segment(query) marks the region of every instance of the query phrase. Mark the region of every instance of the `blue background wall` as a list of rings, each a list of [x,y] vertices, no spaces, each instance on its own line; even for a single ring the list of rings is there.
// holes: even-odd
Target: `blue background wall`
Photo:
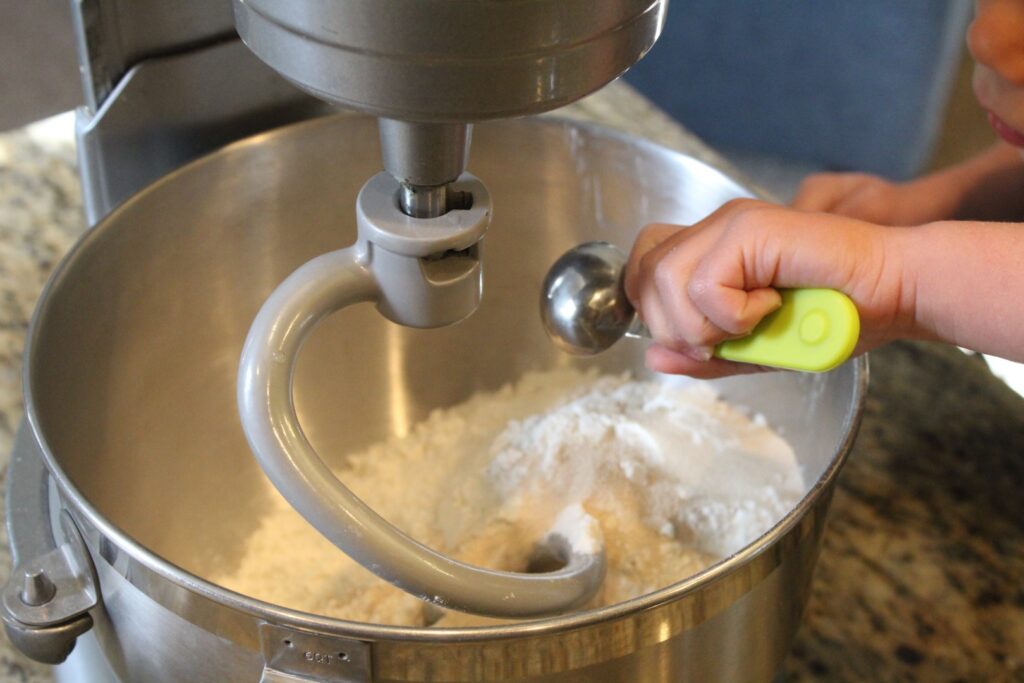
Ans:
[[[627,80],[708,142],[727,151],[797,160],[821,168],[866,170],[902,178],[917,172],[926,162],[960,54],[972,4],[965,0],[671,0],[664,34],[647,57],[627,74]]]

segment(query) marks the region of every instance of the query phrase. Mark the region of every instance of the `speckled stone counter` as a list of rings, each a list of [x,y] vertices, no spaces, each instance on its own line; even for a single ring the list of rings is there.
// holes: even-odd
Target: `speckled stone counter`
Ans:
[[[806,618],[780,681],[1024,681],[1024,401],[994,377],[980,359],[937,345],[896,344],[872,355],[871,389],[858,443],[841,476]],[[66,141],[46,143],[23,131],[0,135],[0,472],[5,472],[15,430],[22,415],[20,379],[21,355],[28,320],[47,274],[84,228],[72,146]],[[621,128],[721,164],[718,157],[624,85],[618,83],[562,113]],[[23,658],[4,639],[0,644],[0,683],[52,681],[52,670]],[[0,578],[6,577],[9,563],[5,537],[0,554]]]

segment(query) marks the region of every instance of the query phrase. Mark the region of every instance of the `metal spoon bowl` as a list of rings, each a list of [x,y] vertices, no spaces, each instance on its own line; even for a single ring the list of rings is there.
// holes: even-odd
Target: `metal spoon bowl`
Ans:
[[[637,324],[634,309],[625,295],[623,280],[627,257],[621,250],[608,242],[592,241],[574,247],[561,256],[550,268],[543,283],[540,300],[540,313],[545,330],[560,349],[575,355],[590,356],[606,350],[624,336],[646,336]]]

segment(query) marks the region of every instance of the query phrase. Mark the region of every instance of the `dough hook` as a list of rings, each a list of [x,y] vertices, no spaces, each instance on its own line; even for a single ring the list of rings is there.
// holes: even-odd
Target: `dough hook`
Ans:
[[[463,563],[418,543],[378,515],[345,486],[326,465],[302,431],[292,398],[292,379],[300,348],[321,319],[334,312],[359,302],[375,302],[380,312],[392,321],[419,328],[451,324],[469,315],[480,301],[481,279],[478,245],[491,219],[490,197],[481,181],[464,173],[450,190],[467,199],[463,205],[433,219],[412,218],[399,209],[400,183],[383,172],[368,181],[357,198],[358,239],[354,246],[314,258],[290,275],[264,303],[250,329],[242,353],[237,388],[239,412],[247,439],[263,470],[290,504],[327,538],[360,564],[402,589],[438,606],[496,617],[529,617],[558,613],[582,606],[596,593],[605,575],[604,547],[577,548],[554,531],[541,541],[542,549],[561,559],[563,566],[552,571],[534,574],[491,570]]]

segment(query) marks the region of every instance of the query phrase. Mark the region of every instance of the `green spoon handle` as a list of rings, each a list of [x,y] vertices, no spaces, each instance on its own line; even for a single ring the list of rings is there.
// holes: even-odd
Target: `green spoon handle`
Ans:
[[[856,307],[850,298],[837,290],[818,288],[779,289],[782,299],[781,307],[761,321],[751,333],[744,337],[725,341],[716,346],[714,355],[725,360],[807,372],[824,372],[839,366],[850,357],[859,340],[860,320]],[[637,319],[626,334],[631,337],[651,338],[648,329]]]

